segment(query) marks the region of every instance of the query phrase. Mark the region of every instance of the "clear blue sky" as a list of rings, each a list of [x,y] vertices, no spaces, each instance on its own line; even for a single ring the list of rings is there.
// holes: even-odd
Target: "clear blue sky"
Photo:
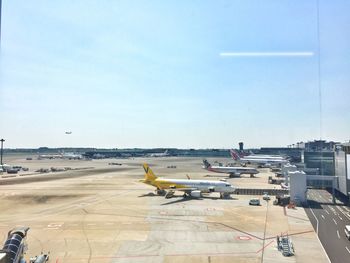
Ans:
[[[244,141],[247,147],[283,146],[320,137],[318,74],[317,1],[274,0],[220,1],[129,1],[68,0],[52,1],[4,0],[2,14],[2,38],[0,60],[0,136],[6,139],[6,147],[72,146],[113,147],[138,147],[225,148],[236,146],[239,141]],[[321,84],[322,90],[322,138],[343,141],[350,139],[350,1],[320,1]],[[223,52],[311,52],[311,56],[219,56]],[[67,136],[64,131],[73,131]]]

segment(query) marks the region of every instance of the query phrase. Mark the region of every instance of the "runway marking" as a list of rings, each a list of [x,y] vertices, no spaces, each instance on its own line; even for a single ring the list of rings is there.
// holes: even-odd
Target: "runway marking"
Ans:
[[[238,236],[237,239],[240,240],[250,240],[253,239],[249,236]]]
[[[330,214],[327,210],[323,210],[329,215]]]
[[[322,218],[325,219],[324,215],[321,215]]]
[[[333,218],[332,218],[335,224],[337,225],[337,223],[335,219]]]
[[[340,238],[339,231],[337,229],[337,234],[339,240]]]
[[[337,207],[338,209],[345,217],[346,218],[350,219],[350,215],[347,213],[346,212],[344,208],[345,208],[347,207],[341,208],[343,207]]]
[[[64,223],[51,223],[47,225],[46,229],[52,230],[56,230],[61,228]]]
[[[345,247],[349,254],[350,254],[350,249],[349,251],[348,247]]]
[[[276,241],[273,240],[271,241],[267,244],[257,251],[255,252],[258,253],[262,251],[268,246],[272,244],[272,243]]]
[[[342,217],[341,218],[338,214],[339,219],[342,220],[343,220]]]
[[[130,255],[110,256],[101,256],[91,257],[91,259],[99,260],[103,260],[109,259],[109,260],[113,259],[134,258],[138,258],[157,257],[161,257],[165,256],[172,257],[176,257],[197,256],[212,256],[233,255],[239,255],[256,254],[256,252],[226,252],[228,253],[222,252],[216,252],[210,253],[199,253],[185,254],[187,253],[179,254],[166,254],[162,255],[158,254],[153,254],[145,255],[147,254],[135,255]],[[88,258],[86,257],[73,257],[68,259],[72,260],[85,260]],[[56,258],[56,263],[58,263],[60,259],[61,258]],[[273,243],[274,241],[270,242]]]

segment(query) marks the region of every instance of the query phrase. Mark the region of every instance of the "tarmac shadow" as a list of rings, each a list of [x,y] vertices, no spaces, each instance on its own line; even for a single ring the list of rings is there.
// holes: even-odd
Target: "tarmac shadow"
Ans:
[[[149,197],[160,196],[152,192],[148,192],[150,193],[140,195],[137,197]]]

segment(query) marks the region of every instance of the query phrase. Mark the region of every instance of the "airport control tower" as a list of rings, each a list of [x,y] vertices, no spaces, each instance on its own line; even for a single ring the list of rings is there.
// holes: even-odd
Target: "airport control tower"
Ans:
[[[242,146],[244,146],[243,142],[239,142],[239,151],[241,151],[241,153],[244,149],[244,147]]]

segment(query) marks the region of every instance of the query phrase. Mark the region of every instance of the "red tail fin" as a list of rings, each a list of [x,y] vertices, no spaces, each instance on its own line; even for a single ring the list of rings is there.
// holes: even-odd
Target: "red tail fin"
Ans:
[[[240,158],[240,157],[235,150],[231,149],[230,148],[230,153],[231,157],[235,160],[239,160]]]

